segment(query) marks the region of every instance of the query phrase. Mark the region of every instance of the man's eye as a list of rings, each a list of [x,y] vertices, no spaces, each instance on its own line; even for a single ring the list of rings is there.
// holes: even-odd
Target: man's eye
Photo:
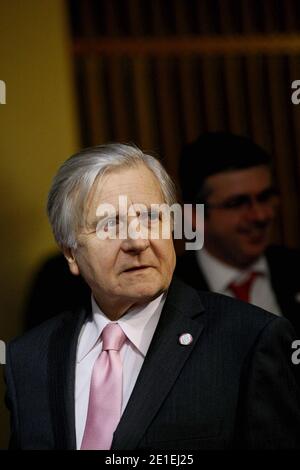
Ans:
[[[103,228],[106,232],[107,231],[111,229],[116,227],[119,223],[119,222],[118,218],[114,217],[113,218],[107,219]]]
[[[258,202],[262,203],[266,203],[269,202],[277,196],[277,193],[275,189],[274,188],[263,191],[261,194],[260,193],[257,197]]]
[[[110,226],[114,226],[118,223],[116,219],[114,217],[113,219],[110,219],[107,221],[107,225]]]
[[[149,215],[149,219],[152,221],[158,221],[159,219],[159,213],[157,212],[150,212]]]
[[[146,212],[141,214],[141,220],[145,223],[154,223],[158,221],[159,221],[159,213],[149,211],[151,212]]]
[[[241,197],[242,198],[238,198],[230,200],[225,203],[224,202],[224,207],[229,208],[237,208],[242,207],[248,203],[249,202],[247,198]]]

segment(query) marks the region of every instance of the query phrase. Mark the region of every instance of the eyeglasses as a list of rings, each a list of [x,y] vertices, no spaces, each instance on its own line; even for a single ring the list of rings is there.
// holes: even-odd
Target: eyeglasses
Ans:
[[[251,209],[253,206],[253,204],[258,204],[261,206],[271,206],[277,202],[278,198],[278,191],[274,188],[269,188],[265,190],[254,196],[247,194],[241,194],[219,203],[205,204],[205,207],[209,209],[220,209],[236,211],[241,211]]]

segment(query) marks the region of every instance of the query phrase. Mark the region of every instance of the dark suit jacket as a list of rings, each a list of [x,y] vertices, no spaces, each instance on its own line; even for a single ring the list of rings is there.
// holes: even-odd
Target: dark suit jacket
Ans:
[[[283,314],[293,325],[300,338],[300,251],[289,249],[285,247],[272,246],[267,249],[265,253],[270,271],[271,279],[271,284],[279,305]],[[200,268],[195,255],[195,251],[188,251],[178,258],[176,269],[176,275],[189,285],[199,290],[210,290],[203,273]]]
[[[248,304],[217,294],[199,292],[174,279],[171,284],[156,331],[130,399],[115,433],[112,445],[112,449],[219,449],[242,448],[300,448],[300,415],[299,392],[291,359],[291,343],[294,339],[293,330],[287,320],[269,314]],[[25,449],[72,449],[76,447],[74,404],[75,361],[78,336],[84,321],[89,318],[89,311],[83,310],[76,313],[65,313],[48,321],[9,344],[7,352],[6,378],[7,384],[7,402],[12,418],[12,430],[11,447]],[[193,336],[193,342],[186,346],[179,344],[179,335],[187,332]]]

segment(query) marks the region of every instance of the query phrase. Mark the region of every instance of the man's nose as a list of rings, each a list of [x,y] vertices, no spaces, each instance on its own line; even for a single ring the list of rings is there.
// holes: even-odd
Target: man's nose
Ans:
[[[270,218],[272,218],[273,212],[272,208],[268,205],[262,203],[254,199],[253,199],[250,206],[249,207],[247,213],[248,218],[252,220],[260,221],[264,221]]]
[[[123,240],[122,245],[122,249],[126,252],[134,252],[138,253],[143,251],[147,249],[148,248],[150,244],[148,239],[139,238],[135,239],[128,237],[127,239]]]
[[[148,236],[149,236],[148,232],[141,224],[137,224],[132,226],[134,227],[127,226],[127,237],[122,243],[122,247],[124,251],[129,252],[139,252],[143,251],[148,248],[150,244]]]

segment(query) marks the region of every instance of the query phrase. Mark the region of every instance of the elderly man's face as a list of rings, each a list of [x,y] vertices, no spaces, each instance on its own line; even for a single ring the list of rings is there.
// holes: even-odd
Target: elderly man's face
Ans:
[[[270,240],[270,232],[275,215],[275,210],[277,199],[272,188],[271,172],[267,166],[262,165],[252,168],[218,173],[207,178],[207,187],[211,190],[207,199],[208,209],[208,215],[204,223],[205,237],[205,246],[209,252],[224,262],[236,267],[245,267],[255,261],[264,251]]]
[[[66,253],[71,271],[74,275],[81,274],[89,285],[99,305],[107,316],[113,319],[120,317],[133,305],[148,302],[167,289],[170,283],[175,266],[175,254],[172,236],[167,239],[151,239],[133,238],[127,235],[125,239],[100,239],[97,235],[97,223],[99,219],[96,215],[100,204],[110,204],[118,210],[119,196],[126,196],[128,207],[133,204],[143,204],[149,208],[151,204],[161,204],[165,202],[158,181],[150,170],[144,164],[134,168],[122,169],[109,173],[96,183],[89,197],[86,216],[86,225],[77,236],[78,247],[72,254]],[[139,220],[132,216],[128,218],[128,224],[132,219]]]

